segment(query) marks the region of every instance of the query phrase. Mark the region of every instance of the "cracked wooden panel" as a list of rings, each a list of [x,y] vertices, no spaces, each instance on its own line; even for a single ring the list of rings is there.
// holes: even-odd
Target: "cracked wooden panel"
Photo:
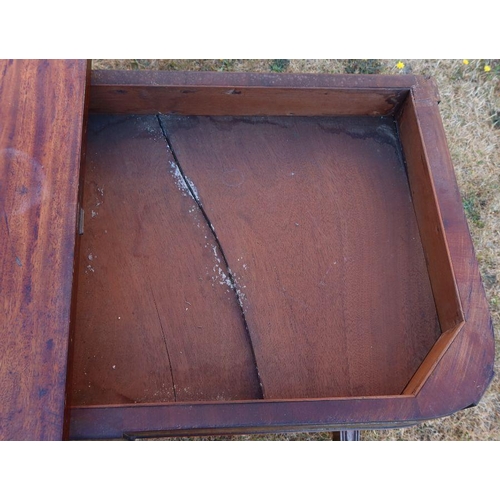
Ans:
[[[245,330],[248,338],[256,373],[260,388],[260,397],[265,397],[264,389],[258,368],[245,314],[244,300],[245,294],[229,265],[228,261],[223,248],[219,240],[215,229],[202,205],[197,189],[193,182],[187,177],[180,164],[173,149],[167,134],[161,122],[160,116],[158,115],[159,123],[170,152],[174,158],[174,162],[170,162],[175,170],[175,176],[177,180],[190,195],[197,205],[206,222],[207,226],[210,230],[214,239],[213,251],[218,264],[223,264],[225,273],[219,265],[218,270],[218,274],[222,284],[226,284],[230,289],[234,291],[236,301],[240,309]]]
[[[196,185],[200,201],[215,229],[238,287],[244,292],[243,305],[266,398],[302,398],[396,394],[401,392],[440,334],[440,330],[397,134],[392,118],[351,117],[347,118],[251,117],[189,117],[170,115],[161,118],[184,173]]]
[[[227,271],[217,252],[217,244],[171,155],[156,116],[116,117],[99,115],[89,119],[85,187],[84,192],[85,226],[81,244],[71,395],[73,406],[142,402],[254,399],[260,395],[251,349],[234,292],[225,281]]]

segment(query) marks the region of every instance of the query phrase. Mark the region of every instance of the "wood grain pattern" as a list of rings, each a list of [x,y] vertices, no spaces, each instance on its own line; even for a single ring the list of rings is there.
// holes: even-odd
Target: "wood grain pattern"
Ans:
[[[62,436],[75,236],[78,186],[87,67],[86,61],[19,61],[0,61],[0,389],[0,439],[27,440],[58,439]]]
[[[414,98],[415,118],[418,122],[439,204],[445,235],[449,250],[465,321],[464,325],[447,351],[418,394],[419,406],[425,414],[444,415],[478,403],[493,377],[495,350],[493,327],[483,286],[454,171],[438,106],[434,98],[423,98]]]
[[[85,175],[85,167],[86,161],[88,112],[90,79],[91,75],[90,67],[91,65],[89,60],[86,82],[87,90],[85,94],[83,123],[82,126],[82,134],[81,157],[78,186],[77,209],[77,227],[75,233],[75,249],[73,259],[73,279],[71,297],[70,325],[66,377],[66,400],[64,416],[63,436],[63,440],[68,440],[70,421],[70,405],[73,364],[74,329],[75,325],[78,283],[78,273],[80,258],[80,243],[84,228],[83,190]]]
[[[93,71],[90,110],[97,113],[173,113],[189,115],[294,115],[303,116],[332,115],[387,115],[392,113],[402,102],[417,79],[412,76],[405,76],[400,79],[385,75],[278,75],[264,74],[258,75],[230,73],[224,74],[207,72],[200,74],[191,72],[109,71]]]
[[[412,377],[410,381],[403,391],[403,394],[417,394],[422,388],[425,383],[436,367],[439,362],[446,352],[455,338],[464,326],[464,322],[462,321],[452,328],[442,333]]]
[[[370,90],[352,90],[342,89],[338,90],[320,89],[258,89],[239,87],[234,88],[170,87],[138,87],[108,86],[104,88],[94,86],[91,103],[92,111],[97,113],[148,114],[156,113],[209,116],[220,115],[246,116],[251,115],[257,116],[292,115],[302,116],[363,115],[382,116],[390,114],[398,103],[402,101],[406,92],[402,90],[396,92],[392,89]]]
[[[432,177],[422,139],[420,127],[415,115],[415,99],[407,99],[403,107],[398,122],[401,141],[405,158],[412,196],[428,269],[441,327],[443,332],[454,329],[463,319],[463,315],[447,244]]]
[[[72,388],[72,405],[87,405],[169,401],[255,399],[261,397],[255,367],[236,295],[227,280],[227,271],[218,254],[217,243],[175,165],[156,116],[130,117],[95,116],[91,118],[89,127],[84,204],[86,215],[85,231],[82,237],[75,333],[75,345]]]
[[[438,96],[434,83],[421,77],[395,76],[383,83],[388,86],[393,85],[399,80],[402,86],[408,86],[415,112],[413,116],[421,133],[422,150],[427,160],[421,164],[427,169],[434,188],[445,238],[447,244],[465,321],[460,330],[451,333],[455,338],[431,366],[432,372],[412,393],[403,396],[338,398],[205,403],[169,403],[153,405],[124,405],[71,408],[70,437],[78,439],[121,437],[125,433],[133,436],[145,432],[149,435],[199,435],[262,432],[309,431],[396,427],[446,415],[478,403],[493,376],[494,342],[491,320],[447,145],[437,104]],[[237,76],[221,75],[217,77],[196,74],[172,76],[177,84],[205,84],[226,82],[233,85],[246,79],[253,85],[282,85],[284,80],[266,75]],[[103,83],[117,83],[117,75],[103,72],[96,76]],[[300,86],[317,85],[316,76],[301,75]],[[151,75],[141,76],[146,84],[154,84],[167,77]],[[123,77],[123,84],[130,84],[139,76]],[[346,85],[355,85],[352,79],[346,78]],[[422,183],[427,177],[420,176]]]
[[[242,294],[246,319],[253,342],[265,397],[272,399],[366,396],[400,393],[439,336],[440,331],[395,128],[391,119],[367,118],[214,118],[163,116],[162,120],[182,168],[197,188],[201,202],[215,229]]]
[[[78,407],[71,410],[71,429],[70,438],[75,439],[84,439],[121,438],[124,434],[149,437],[164,436],[265,433],[270,432],[314,432],[343,430],[351,428],[376,429],[404,426],[429,417],[429,413],[421,411],[414,395],[393,397],[333,399],[282,401],[259,401],[204,403],[183,403],[156,405],[130,405],[99,407]]]
[[[268,88],[283,87],[308,89],[312,88],[343,89],[380,89],[384,88],[405,89],[421,86],[428,92],[428,83],[433,81],[421,76],[409,74],[405,75],[363,74],[335,74],[259,73],[175,71],[153,71],[143,70],[139,71],[119,70],[93,70],[91,74],[92,80],[92,86],[121,85],[132,86],[176,86],[229,87],[246,86],[260,88]]]

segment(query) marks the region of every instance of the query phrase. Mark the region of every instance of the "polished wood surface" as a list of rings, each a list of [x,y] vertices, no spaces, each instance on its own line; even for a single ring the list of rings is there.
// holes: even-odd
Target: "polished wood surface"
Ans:
[[[415,112],[415,100],[409,98],[403,106],[398,121],[398,128],[403,148],[409,181],[411,188],[412,198],[426,257],[427,265],[442,331],[446,331],[452,329],[464,319],[451,262],[433,180],[425,147],[422,140],[421,131]]]
[[[0,362],[0,439],[25,440],[58,439],[62,438],[65,395],[65,390],[77,208],[77,201],[87,69],[86,61],[18,61],[0,61]]]

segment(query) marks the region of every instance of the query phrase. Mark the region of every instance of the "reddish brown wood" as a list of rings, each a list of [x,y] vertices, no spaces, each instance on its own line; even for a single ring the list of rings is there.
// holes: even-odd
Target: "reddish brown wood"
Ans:
[[[158,71],[94,70],[92,74],[92,87],[97,89],[102,86],[112,85],[135,86],[152,86],[163,87],[167,86],[192,87],[246,87],[266,89],[277,88],[325,88],[330,90],[341,89],[369,89],[378,90],[386,88],[408,91],[417,87],[423,87],[427,93],[430,89],[429,85],[433,86],[433,98],[437,98],[437,91],[432,79],[410,74],[397,76],[380,74],[365,75],[349,74],[297,74],[219,72],[173,71]]]
[[[20,61],[0,61],[0,298],[0,439],[27,440],[58,439],[62,438],[67,357],[79,174],[87,65],[85,61]]]
[[[427,265],[442,331],[453,330],[463,319],[463,314],[453,272],[436,194],[426,150],[423,143],[421,129],[415,114],[416,100],[409,98],[405,103],[398,121],[400,137],[405,157],[412,198],[425,254]]]
[[[464,322],[460,322],[458,325],[442,333],[411,379],[407,386],[406,386],[402,394],[417,394],[437,365],[455,338],[459,333],[464,325]]]
[[[407,425],[423,420],[443,416],[478,402],[492,376],[494,345],[490,318],[447,147],[437,105],[438,96],[434,82],[418,77],[385,77],[384,81],[377,84],[390,88],[400,85],[410,93],[406,109],[411,105],[415,112],[411,119],[419,124],[409,123],[405,130],[419,130],[420,143],[411,135],[402,134],[401,141],[407,155],[418,150],[426,160],[411,159],[421,171],[419,175],[413,176],[414,182],[427,184],[426,189],[413,191],[415,199],[433,194],[428,200],[439,207],[432,210],[424,209],[443,230],[444,237],[437,246],[430,237],[426,251],[429,259],[441,255],[448,245],[451,266],[447,276],[454,273],[465,322],[446,332],[438,339],[406,388],[407,396],[363,397],[225,402],[215,403],[206,402],[168,403],[157,405],[116,405],[97,407],[75,407],[71,409],[71,438],[121,437],[124,432],[136,435],[146,431],[146,435],[236,433],[284,431],[342,430],[356,428],[380,428]],[[123,84],[132,85],[137,77],[146,85],[157,84],[162,80],[168,84],[220,85],[222,81],[234,85],[239,81],[243,86],[245,78],[250,86],[293,86],[298,84],[279,75],[226,76],[196,74],[171,76],[150,74],[139,77],[135,75],[124,78]],[[450,295],[443,291],[437,298],[437,307],[445,322],[458,311],[456,295],[449,286]],[[359,77],[356,81],[349,78],[336,80],[335,85],[342,86],[339,82],[358,88],[377,86],[375,79]],[[102,84],[117,83],[117,73],[96,75]],[[317,85],[316,77],[302,76],[300,86]],[[426,241],[425,224],[421,220],[422,240]],[[273,144],[270,140],[266,152],[273,151]],[[238,209],[240,199],[230,209]],[[410,149],[406,143],[410,139]]]
[[[94,71],[90,108],[93,113],[171,113],[203,115],[295,115],[306,116],[331,115],[390,115],[402,102],[408,93],[409,87],[418,81],[414,76],[404,76],[400,80],[382,75],[372,75],[364,78],[356,75],[259,75],[230,73],[224,74],[216,73],[125,71]]]
[[[352,428],[375,429],[405,426],[425,418],[419,408],[415,397],[411,396],[393,397],[272,401],[255,401],[208,403],[119,406],[71,408],[71,439],[121,438],[125,432],[130,435],[145,435],[150,437],[168,435],[190,435],[235,434],[276,432],[312,432],[342,430]]]
[[[468,406],[477,404],[492,379],[495,350],[493,327],[486,297],[480,276],[477,262],[450,156],[438,106],[434,99],[416,94],[414,100],[415,118],[418,122],[438,202],[464,316],[465,323],[453,342],[429,377],[417,396],[420,407],[425,414],[438,416],[452,413]]]
[[[77,295],[78,285],[78,273],[80,258],[80,237],[84,228],[83,190],[85,175],[86,151],[87,139],[88,110],[90,91],[89,93],[91,73],[90,69],[91,65],[88,60],[88,69],[86,79],[86,91],[85,95],[81,152],[81,158],[78,187],[77,208],[77,227],[75,233],[75,248],[73,262],[73,267],[74,271],[73,276],[71,299],[70,326],[66,376],[66,400],[64,416],[63,439],[67,440],[69,435],[70,415],[69,409],[70,405],[73,364],[74,329],[76,316]]]
[[[75,333],[75,346],[71,400],[74,405],[87,405],[143,402],[257,399],[261,394],[251,348],[236,296],[227,277],[227,271],[212,233],[177,169],[155,116],[114,117],[100,115],[91,118],[89,128],[84,205],[86,217],[85,230],[82,237]]]
[[[429,353],[406,388],[407,395],[398,396],[394,394],[383,397],[333,397],[313,398],[305,393],[291,394],[289,400],[257,400],[259,390],[253,364],[248,361],[252,356],[248,340],[245,348],[234,340],[227,340],[228,330],[222,329],[223,340],[220,345],[229,345],[229,370],[238,364],[233,358],[234,353],[243,357],[244,376],[234,378],[248,388],[230,397],[253,399],[248,401],[202,402],[201,395],[185,402],[173,402],[169,396],[156,399],[148,397],[141,399],[152,403],[111,404],[111,400],[118,402],[139,400],[155,383],[157,372],[148,371],[147,367],[154,365],[153,370],[163,370],[161,380],[168,380],[169,371],[166,367],[164,346],[162,353],[154,342],[144,349],[144,343],[136,342],[130,328],[126,329],[126,337],[137,349],[137,357],[129,363],[138,377],[145,377],[132,384],[125,375],[117,386],[110,385],[108,389],[91,392],[73,403],[83,405],[70,408],[70,425],[69,436],[75,438],[100,438],[119,437],[128,432],[133,434],[146,431],[151,434],[175,433],[194,434],[262,432],[294,430],[311,430],[371,428],[406,425],[422,420],[446,415],[478,402],[493,374],[494,345],[491,321],[457,187],[436,102],[438,98],[434,82],[413,76],[355,77],[268,75],[185,74],[139,73],[124,77],[114,73],[94,74],[95,86],[100,99],[114,86],[116,90],[133,90],[128,97],[122,93],[120,98],[110,97],[109,108],[121,113],[134,109],[140,112],[173,110],[181,112],[205,113],[214,109],[214,103],[220,104],[219,113],[231,111],[237,116],[250,109],[252,114],[294,113],[361,114],[392,113],[398,118],[401,132],[400,141],[404,149],[413,190],[413,197],[420,233],[428,260],[442,259],[444,278],[430,263],[429,270],[439,316],[443,327],[449,323],[450,327],[433,345],[426,348]],[[2,125],[0,129],[0,246],[1,266],[0,293],[3,305],[1,316],[2,338],[0,374],[1,399],[0,412],[0,437],[4,439],[53,439],[61,437],[66,369],[65,365],[70,314],[69,300],[71,291],[77,204],[78,163],[80,155],[84,102],[86,64],[67,61],[18,61],[0,63],[0,107],[2,115]],[[180,234],[187,234],[180,218],[173,223],[170,219],[184,202],[167,195],[170,191],[160,178],[152,174],[152,169],[143,179],[145,165],[149,165],[147,158],[160,158],[159,149],[149,143],[152,133],[148,128],[148,118],[138,119],[147,130],[131,127],[132,118],[108,119],[118,127],[122,126],[122,172],[117,171],[118,159],[113,160],[115,178],[120,178],[120,173],[135,172],[138,180],[133,187],[122,175],[113,204],[119,206],[119,194],[127,194],[129,200],[142,200],[143,207],[151,207],[152,217],[141,217],[141,212],[131,210],[130,206],[124,211],[115,210],[117,230],[125,238],[117,238],[115,246],[108,246],[107,257],[111,263],[114,250],[117,261],[131,266],[137,282],[144,278],[144,273],[140,273],[138,260],[153,262],[151,269],[161,269],[163,253],[157,251],[161,239],[154,229],[168,220],[180,233],[171,234],[166,241],[170,241]],[[357,134],[339,134],[338,141],[324,130],[313,136],[304,130],[290,141],[290,150],[277,148],[293,129],[283,126],[278,133],[268,133],[265,138],[254,132],[231,134],[224,149],[214,141],[212,153],[218,150],[221,159],[230,152],[239,151],[238,158],[233,154],[226,157],[234,164],[236,158],[261,177],[254,176],[254,185],[260,188],[260,205],[253,203],[258,216],[259,209],[269,207],[271,197],[265,193],[273,174],[279,177],[283,167],[299,158],[311,172],[311,158],[321,167],[334,153],[346,151],[345,143],[352,142]],[[362,140],[364,145],[351,150],[349,158],[363,160],[375,156],[377,146],[381,150],[384,161],[372,166],[386,165],[382,178],[374,177],[371,171],[363,171],[364,161],[353,162],[350,171],[359,177],[361,172],[372,182],[364,184],[360,178],[357,183],[364,191],[364,203],[353,212],[364,210],[368,219],[374,216],[368,211],[367,202],[371,200],[372,210],[383,215],[384,222],[374,221],[374,232],[394,223],[400,228],[404,227],[398,220],[408,218],[392,214],[390,209],[408,211],[399,195],[398,182],[402,182],[399,174],[392,176],[388,167],[401,164],[388,151],[389,143],[377,142],[380,138],[380,131]],[[190,373],[191,364],[176,360],[179,372],[203,385],[219,388],[231,378],[221,368],[220,360],[206,369],[200,361],[205,348],[193,347],[190,357],[201,368],[196,374]],[[142,320],[150,339],[157,335],[158,321],[154,325],[146,309],[153,310],[146,292],[135,296],[135,303],[130,290],[144,290],[144,286],[129,286],[133,279],[123,282],[124,305],[131,309],[140,304]],[[332,225],[327,225],[330,237],[311,231],[306,242],[318,257],[313,264],[319,266],[326,254],[338,244],[330,241],[335,229],[340,229],[340,234],[349,233],[349,228],[344,228],[336,218]],[[338,197],[328,196],[326,206],[331,210],[322,214],[322,220],[329,221],[336,209],[335,200],[350,208],[352,203],[336,184],[328,185],[328,177],[322,177],[323,183],[314,193],[313,202],[302,206],[309,208],[323,199],[323,190]],[[156,317],[182,325],[180,312],[173,314],[162,298],[175,296],[159,273],[153,273],[151,289],[162,297],[155,306]],[[293,240],[277,221],[280,210],[274,210],[272,224],[278,228],[275,240],[262,239],[271,248],[288,251],[285,243]],[[389,261],[391,268],[401,266],[402,275],[405,269],[404,262],[411,262],[416,248],[408,243],[401,243],[396,253],[400,257]],[[104,283],[112,293],[101,293],[102,300],[93,301],[104,318],[107,312],[103,306],[107,300],[119,306],[119,288]],[[397,348],[399,353],[425,352],[420,342],[426,334],[419,333]],[[191,258],[177,249],[176,255],[180,262],[185,259],[187,267],[196,265],[203,260],[203,250],[193,245]],[[141,220],[134,225],[141,231],[151,231],[148,237],[131,241],[124,225],[131,220]],[[111,128],[101,132],[108,140],[107,144],[101,143],[100,150],[102,155],[113,155],[113,141],[121,136],[117,132],[110,133]],[[227,198],[227,193],[214,191],[211,202],[200,188],[200,194],[208,215],[213,217],[208,209]],[[240,197],[226,207],[226,213],[219,216],[236,219],[241,215],[238,211],[246,202],[245,197]],[[154,248],[154,258],[145,259],[136,255],[127,262],[129,245],[142,251],[150,245]],[[260,169],[250,161],[251,158],[274,159],[280,167],[270,171]],[[238,272],[245,269],[232,268],[233,253],[230,247],[240,240],[222,236],[221,241],[223,249],[229,241],[228,260],[236,278],[240,278]],[[344,348],[340,344],[339,357],[349,358],[348,348],[358,350],[361,354],[367,348],[356,344],[357,337],[352,337]],[[296,319],[292,324],[309,321],[308,311],[300,316],[298,306],[290,308]],[[288,190],[289,196],[303,203],[305,194],[314,192],[308,187],[303,194],[300,190]],[[389,322],[400,314],[400,318],[417,313],[404,309],[395,313],[387,308]],[[116,397],[117,388],[140,392],[140,397]],[[403,380],[401,368],[405,363],[397,355],[398,360],[390,360],[399,379]],[[319,367],[312,365],[312,370],[324,370],[327,363],[322,361],[328,356],[318,351]],[[386,186],[382,190],[391,200],[380,200],[373,194],[377,186]],[[381,293],[401,302],[414,303],[412,299],[398,298],[394,292],[386,292],[382,286]],[[352,251],[372,258],[361,242],[356,243]],[[291,374],[289,380],[298,387],[308,376]],[[215,320],[203,306],[196,314],[209,322]],[[271,118],[260,128],[267,130],[273,121],[284,125],[284,118]],[[316,379],[323,383],[327,378],[311,377],[313,390],[312,394],[318,396]],[[87,362],[84,355],[75,357],[75,371]],[[317,346],[302,342],[303,351],[307,357]],[[112,329],[107,329],[99,339],[117,339]],[[259,228],[250,219],[243,221],[259,237]],[[279,370],[275,370],[277,384],[285,385],[285,377]],[[358,281],[373,290],[372,280],[357,276]],[[251,241],[249,246],[256,255],[259,251],[258,238]],[[193,90],[202,89],[197,92],[185,93],[185,97],[174,97],[177,90]],[[256,269],[248,271],[246,286],[252,288],[258,282],[248,280]],[[332,170],[345,175],[350,172],[333,163]],[[249,137],[261,146],[259,150],[244,143]],[[149,193],[140,193],[140,181],[148,183]],[[203,94],[213,96],[213,104],[203,104]],[[243,229],[235,224],[228,236],[237,235]],[[201,142],[192,144],[191,156],[196,156],[196,148],[205,145]],[[167,215],[162,204],[166,197],[172,214]],[[431,227],[438,227],[442,236],[432,237]],[[100,369],[104,380],[110,381],[103,363]],[[442,250],[448,248],[451,267],[447,263]],[[230,311],[238,311],[234,292]],[[261,286],[274,285],[267,274]],[[350,105],[339,97],[348,95],[354,98]],[[369,226],[365,245],[373,244]],[[417,277],[425,276],[421,258]],[[294,216],[306,216],[306,208],[299,212],[290,212]],[[304,140],[304,152],[296,146],[297,140]],[[175,339],[190,339],[189,345],[195,345],[187,333]],[[376,359],[380,369],[376,373],[383,374],[381,356]],[[326,118],[298,119],[311,121],[317,124]],[[255,317],[255,313],[247,308],[245,318]],[[296,364],[299,372],[306,366],[299,359]],[[203,129],[211,137],[215,133],[210,126]],[[376,393],[377,388],[368,381],[369,392]],[[178,133],[189,134],[197,129],[179,130]],[[306,302],[315,298],[313,293],[302,299]],[[80,345],[87,355],[93,348]],[[254,125],[242,121],[242,130]],[[259,259],[259,264],[267,270],[268,263]],[[147,153],[140,145],[147,138]],[[335,310],[335,302],[331,299],[327,306]],[[411,234],[416,232],[416,224],[412,222],[414,229],[406,228]],[[421,285],[412,285],[416,291],[423,292]],[[217,357],[217,352],[207,355],[212,361]],[[216,232],[227,227],[214,224]],[[454,273],[456,288],[449,284]],[[367,119],[358,117],[353,122],[362,123]],[[316,98],[315,102],[306,103],[308,96]],[[273,255],[277,267],[284,265]],[[346,281],[343,286],[348,292],[351,285]],[[389,101],[383,102],[382,97],[391,94]],[[300,266],[292,259],[296,268],[295,272],[300,272]],[[207,397],[214,400],[218,395],[214,392]],[[76,297],[85,290],[86,285],[82,285]],[[201,184],[210,184],[214,179],[206,179]],[[207,238],[214,234],[205,227]],[[318,111],[318,101],[324,105],[324,109]],[[141,155],[141,162],[129,160]],[[229,387],[233,388],[238,384],[232,379]],[[183,281],[186,277],[175,278],[171,281]],[[200,166],[195,175],[204,174]],[[350,378],[344,380],[349,391]],[[117,266],[110,265],[109,269],[119,271]],[[363,304],[365,291],[359,293]],[[248,148],[238,148],[237,141]],[[155,109],[160,103],[166,109]],[[223,128],[216,133],[225,136]],[[127,352],[124,359],[127,363],[130,359]],[[358,363],[348,358],[349,365]],[[373,266],[373,273],[382,267]],[[75,384],[79,384],[78,379],[80,375],[76,374]],[[102,169],[99,175],[106,175],[106,170]],[[266,308],[273,313],[273,309],[264,303]],[[82,258],[87,254],[82,246]],[[87,406],[101,402],[102,406]],[[363,124],[364,133],[370,129]],[[220,168],[219,162],[210,166]],[[226,119],[219,119],[219,127]],[[405,288],[403,295],[412,291]],[[282,398],[284,393],[277,393],[277,397]],[[169,153],[163,149],[163,158]],[[123,277],[118,273],[117,283]],[[75,343],[79,342],[77,329]],[[329,169],[318,168],[323,173]],[[101,99],[102,106],[109,106]],[[337,117],[331,122],[342,121]],[[162,97],[162,85],[166,98]],[[346,311],[354,311],[352,305]],[[119,248],[127,250],[124,255]],[[363,228],[364,219],[358,228]],[[318,248],[312,247],[315,240]],[[95,380],[102,380],[100,374]],[[326,300],[320,296],[319,302]],[[256,353],[259,346],[255,343]]]
[[[277,399],[400,394],[440,334],[440,330],[395,127],[392,119],[368,118],[201,118],[168,116],[162,118],[181,167],[197,188],[201,203],[215,229],[239,288],[266,398]]]
[[[70,422],[71,418],[70,411],[70,407],[72,395],[73,362],[74,332],[76,313],[78,282],[78,275],[80,252],[79,226],[84,222],[80,219],[83,216],[81,207],[83,191],[79,189],[77,208],[77,225],[75,233],[75,246],[73,264],[73,270],[74,268],[71,296],[70,322],[68,335],[69,339],[66,372],[65,401],[63,430],[62,439],[67,440],[69,436]],[[82,164],[84,164],[85,152],[85,142],[84,142],[82,154]],[[79,178],[81,182],[80,186],[83,186],[83,179]],[[82,167],[79,172],[82,173]]]

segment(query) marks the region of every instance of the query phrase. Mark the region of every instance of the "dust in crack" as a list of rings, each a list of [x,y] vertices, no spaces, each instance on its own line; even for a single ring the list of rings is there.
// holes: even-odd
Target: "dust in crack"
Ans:
[[[253,344],[244,309],[243,302],[244,294],[240,289],[234,275],[231,271],[227,258],[217,235],[215,228],[211,222],[201,202],[201,199],[194,183],[188,178],[183,170],[174,150],[165,128],[163,125],[160,113],[156,116],[166,142],[167,147],[172,156],[174,161],[170,161],[170,165],[178,188],[184,193],[189,195],[196,203],[205,221],[213,236],[216,246],[213,247],[214,253],[217,259],[217,248],[219,251],[227,272],[223,277],[223,280],[233,292],[240,311],[251,352],[260,388],[260,397],[265,399],[265,392],[262,380],[259,371]]]

